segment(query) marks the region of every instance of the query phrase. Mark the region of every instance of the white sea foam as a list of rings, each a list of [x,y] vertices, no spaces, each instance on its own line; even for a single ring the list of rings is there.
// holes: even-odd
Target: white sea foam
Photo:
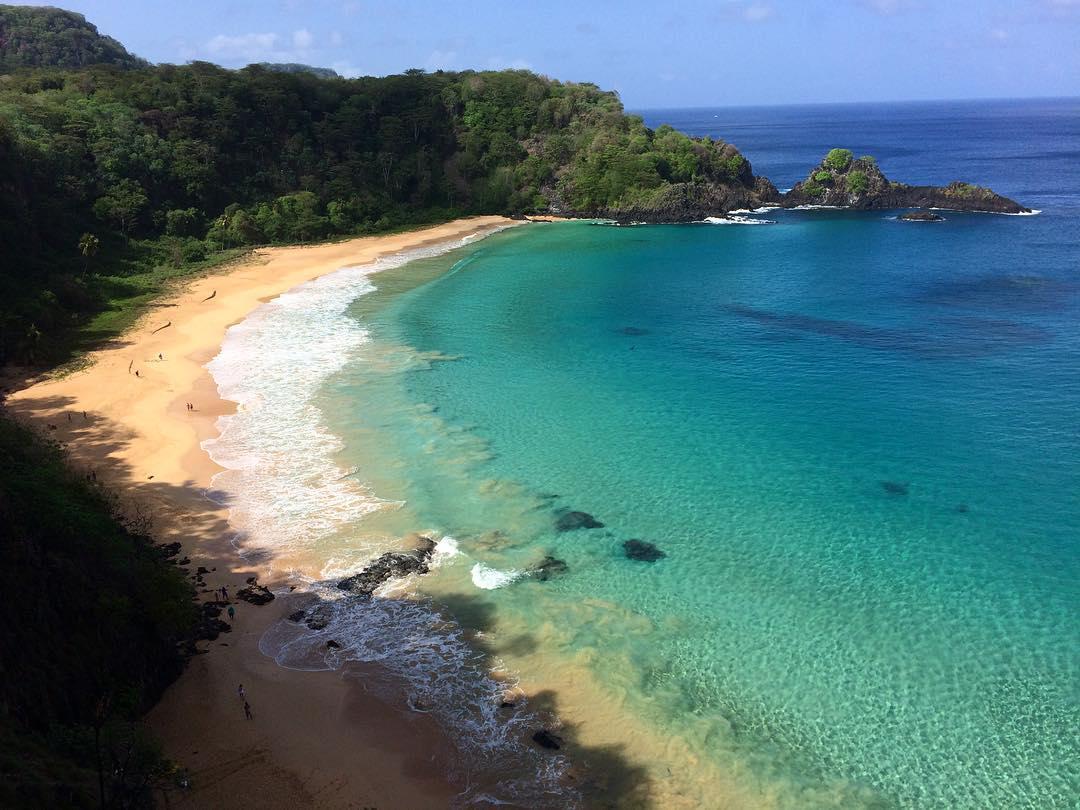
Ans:
[[[729,212],[730,215],[736,215],[757,214],[766,213],[771,211],[780,209],[782,206],[774,205],[769,205],[767,206],[763,206],[751,209],[735,209]]]
[[[344,313],[350,302],[374,289],[369,277],[376,272],[449,251],[459,243],[447,243],[388,256],[363,266],[347,267],[297,287],[263,305],[227,331],[220,353],[207,365],[223,398],[237,403],[237,412],[218,419],[219,436],[202,442],[203,449],[225,470],[214,477],[211,497],[229,504],[231,525],[239,531],[238,546],[242,554],[272,557],[274,552],[304,549],[375,510],[398,508],[398,503],[381,499],[334,462],[342,442],[325,428],[313,398],[322,383],[345,365],[354,349],[370,340],[366,328]],[[356,549],[362,559],[378,549]]]
[[[523,572],[513,569],[504,571],[492,568],[481,563],[475,563],[470,571],[473,584],[480,589],[489,590],[499,589],[519,579]]]
[[[1035,209],[1025,212],[1009,212],[991,211],[967,209],[955,209],[940,207],[930,207],[929,210],[933,210],[948,211],[960,213],[976,213],[995,214],[1005,216],[1034,216],[1042,213],[1042,209]]]
[[[775,224],[774,220],[759,219],[750,217],[733,215],[726,217],[707,217],[703,222],[714,225],[760,225]]]
[[[382,499],[334,461],[343,444],[325,426],[314,398],[319,387],[348,361],[356,348],[370,340],[366,329],[345,312],[354,299],[373,290],[371,273],[451,250],[461,242],[410,251],[359,267],[348,267],[300,286],[257,308],[248,318],[228,330],[220,353],[207,365],[223,398],[237,402],[237,413],[218,419],[219,437],[205,441],[202,446],[225,470],[215,476],[209,496],[228,505],[239,552],[269,567],[276,553],[317,549],[317,543],[377,510],[397,508],[398,503]],[[499,711],[500,700],[510,684],[491,677],[484,657],[469,644],[462,629],[428,602],[414,598],[354,598],[333,585],[386,549],[357,541],[355,546],[326,560],[316,580],[295,575],[292,580],[328,621],[321,631],[282,619],[260,639],[260,650],[286,668],[331,669],[350,661],[378,663],[405,685],[411,705],[430,713],[452,732],[461,754],[455,767],[467,790],[458,798],[461,805],[475,804],[481,795],[527,805],[576,806],[580,797],[559,782],[568,764],[564,758],[540,752],[523,742],[525,729],[538,723],[525,709]],[[442,537],[438,542],[430,565],[436,569],[460,554],[454,537]],[[495,785],[472,778],[483,770],[519,774]],[[414,584],[405,579],[387,587],[397,597]],[[328,651],[326,641],[332,637],[341,647]]]

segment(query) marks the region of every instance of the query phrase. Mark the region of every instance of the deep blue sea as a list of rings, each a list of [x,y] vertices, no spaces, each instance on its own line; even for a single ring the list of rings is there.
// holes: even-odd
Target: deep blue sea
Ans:
[[[326,293],[341,305],[324,319],[296,304],[298,334],[317,344],[325,322],[336,356],[302,411],[367,507],[341,511],[347,492],[319,501],[320,453],[291,447],[291,474],[313,491],[311,514],[348,514],[317,532],[300,506],[304,552],[327,562],[327,578],[416,531],[448,538],[440,564],[418,587],[457,616],[505,677],[544,697],[534,707],[556,711],[584,761],[611,772],[608,793],[619,806],[740,807],[1075,808],[1080,796],[1080,99],[650,111],[645,122],[731,141],[781,189],[794,185],[833,146],[873,155],[889,178],[912,183],[978,182],[1039,211],[1034,217],[951,213],[940,223],[900,223],[893,212],[765,211],[741,225],[614,226],[579,222],[518,227],[441,255],[427,256]],[[374,642],[353,614],[356,642],[333,659],[388,657],[395,641]],[[653,563],[628,559],[622,545],[629,538],[650,541],[666,555]],[[556,531],[564,510],[589,512],[604,528]],[[549,555],[568,567],[544,582],[524,573]],[[434,700],[456,701],[438,675]],[[395,648],[410,655],[429,648],[414,639]]]

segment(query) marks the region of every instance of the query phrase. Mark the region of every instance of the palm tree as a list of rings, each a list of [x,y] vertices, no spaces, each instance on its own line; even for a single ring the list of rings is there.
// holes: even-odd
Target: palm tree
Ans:
[[[82,234],[78,242],[78,247],[81,254],[84,258],[84,273],[87,272],[89,259],[98,253],[100,245],[100,240],[93,234],[87,232]]]

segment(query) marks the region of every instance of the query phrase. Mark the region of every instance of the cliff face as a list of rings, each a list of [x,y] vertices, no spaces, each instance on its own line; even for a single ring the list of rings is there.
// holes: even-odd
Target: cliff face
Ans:
[[[583,215],[627,222],[671,223],[703,221],[706,217],[722,215],[735,210],[752,209],[767,205],[778,205],[782,197],[773,184],[765,177],[751,177],[747,183],[725,183],[714,181],[690,182],[665,185],[645,203],[598,209]]]
[[[872,157],[854,158],[849,150],[833,149],[807,177],[781,198],[785,207],[811,204],[842,207],[863,210],[914,208],[939,208],[955,210],[1006,213],[1027,213],[1029,209],[986,188],[956,181],[944,187],[913,186],[891,181],[883,174]]]

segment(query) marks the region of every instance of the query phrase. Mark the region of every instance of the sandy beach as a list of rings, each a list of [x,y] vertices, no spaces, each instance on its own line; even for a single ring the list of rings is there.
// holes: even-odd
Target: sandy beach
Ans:
[[[514,223],[501,217],[475,217],[398,235],[361,238],[317,246],[260,249],[247,260],[192,282],[149,311],[123,338],[93,355],[91,367],[62,378],[38,382],[8,397],[8,411],[62,443],[75,467],[86,471],[118,494],[126,511],[151,518],[154,537],[162,543],[180,541],[192,571],[204,565],[208,590],[225,585],[234,594],[248,578],[266,573],[240,559],[231,545],[227,511],[204,495],[218,469],[199,444],[216,433],[215,420],[233,407],[222,399],[204,366],[218,351],[226,330],[260,304],[296,286],[338,269],[417,247],[451,241]],[[176,807],[225,807],[241,801],[263,807],[378,808],[420,808],[447,806],[460,788],[447,782],[442,755],[448,748],[434,722],[422,715],[401,712],[395,685],[373,667],[332,672],[301,672],[281,668],[257,649],[263,630],[286,612],[285,599],[260,607],[238,602],[233,631],[206,645],[147,718],[171,758],[191,773],[192,790],[168,797]],[[242,683],[255,717],[247,722],[237,689]]]

